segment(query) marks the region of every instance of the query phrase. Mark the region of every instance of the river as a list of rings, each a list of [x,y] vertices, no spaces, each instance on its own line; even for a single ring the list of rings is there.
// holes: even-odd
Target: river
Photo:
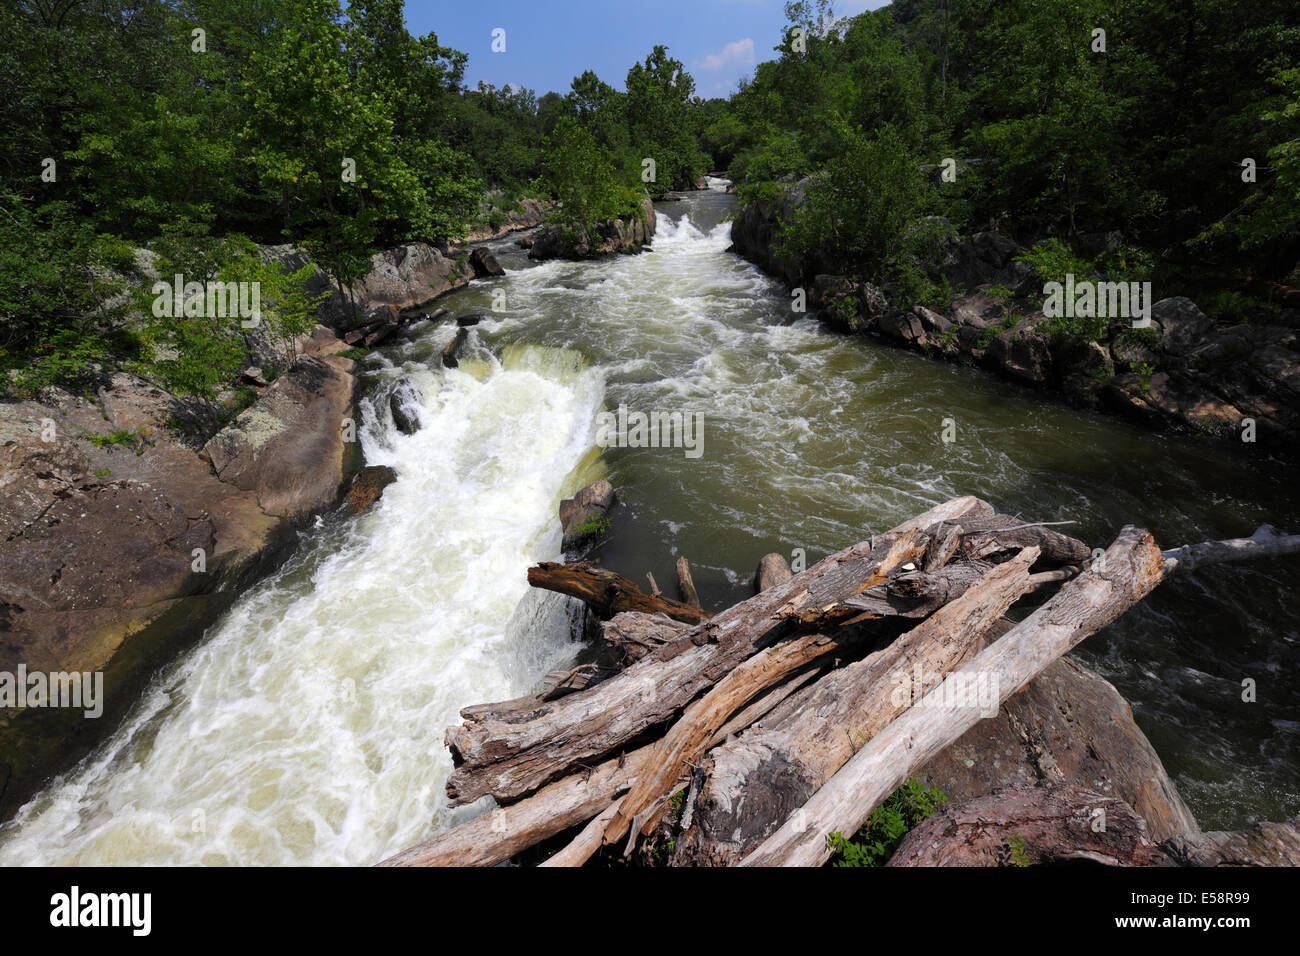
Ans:
[[[482,809],[445,807],[443,785],[451,768],[441,735],[464,705],[517,696],[575,655],[560,598],[527,589],[527,565],[559,557],[558,501],[595,477],[608,476],[621,496],[602,563],[639,581],[673,582],[676,556],[688,556],[705,607],[720,608],[748,596],[759,556],[802,548],[809,564],[946,498],[972,493],[1032,520],[1074,520],[1070,533],[1103,548],[1125,522],[1149,526],[1163,546],[1250,533],[1261,522],[1300,527],[1300,495],[1287,469],[1252,452],[1151,433],[1053,400],[982,373],[823,329],[811,318],[792,315],[787,290],[727,250],[732,197],[715,188],[663,206],[652,250],[596,263],[531,263],[509,238],[490,244],[509,275],[463,289],[440,302],[456,314],[482,312],[459,369],[442,370],[437,355],[456,330],[449,323],[419,325],[408,339],[365,360],[375,399],[364,403],[361,437],[368,462],[392,465],[400,476],[372,511],[355,520],[319,519],[289,563],[240,598],[197,647],[162,673],[106,744],[44,790],[0,831],[0,864],[370,864]],[[1204,829],[1231,828],[1300,813],[1300,595],[1292,560],[1274,565],[1224,566],[1169,584],[1075,653],[1120,688]],[[597,448],[595,417],[622,404],[633,410],[704,413],[703,455],[689,458],[681,448]],[[421,430],[407,437],[393,429],[385,396],[405,376],[422,392]],[[1256,681],[1258,702],[1241,701],[1245,678]],[[944,419],[953,419],[956,441],[944,442]]]

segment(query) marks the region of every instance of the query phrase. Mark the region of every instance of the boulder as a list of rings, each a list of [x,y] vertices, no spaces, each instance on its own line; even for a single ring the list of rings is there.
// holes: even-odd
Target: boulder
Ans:
[[[607,480],[601,479],[588,484],[573,497],[560,502],[558,512],[563,535],[562,550],[567,554],[592,543],[602,535],[603,531],[596,529],[593,525],[602,523],[599,519],[606,519],[616,500],[614,489]]]
[[[792,578],[793,574],[784,556],[778,553],[770,553],[763,556],[759,562],[754,581],[755,592],[759,593],[784,583]]]
[[[421,427],[420,409],[423,404],[423,396],[409,379],[402,379],[397,383],[389,397],[389,408],[394,425],[402,434],[411,435]]]
[[[1189,298],[1180,296],[1161,300],[1151,307],[1151,318],[1160,331],[1159,350],[1179,356],[1185,355],[1208,336],[1212,329],[1212,323]]]
[[[1022,320],[1010,329],[998,333],[988,344],[984,352],[984,361],[1011,377],[1030,384],[1046,385],[1052,376],[1052,352],[1049,338],[1039,327],[1042,323],[1031,318]]]
[[[1126,802],[1145,820],[1152,842],[1200,829],[1144,734],[1138,727],[1127,702],[1110,683],[1074,659],[1067,657],[1058,660],[1003,704],[995,718],[983,720],[927,764],[916,776],[925,786],[940,788],[954,805],[1008,786],[1033,786],[1041,781],[1082,787]]]
[[[351,508],[354,514],[361,514],[370,508],[382,495],[385,488],[397,480],[397,474],[390,466],[364,466],[355,476],[345,499],[347,506]]]
[[[360,308],[366,311],[383,306],[391,306],[400,312],[420,308],[445,293],[470,282],[468,270],[461,269],[448,253],[428,243],[412,242],[375,254],[372,258],[369,273],[352,287],[353,294]]]
[[[471,253],[469,261],[476,277],[481,278],[495,277],[505,275],[505,270],[500,266],[492,252],[485,247],[480,246]]]
[[[920,323],[921,327],[928,336],[936,337],[951,332],[955,327],[954,323],[945,317],[923,306],[916,306],[911,310],[913,314]]]
[[[1080,863],[1113,866],[1169,866],[1174,864],[1150,839],[1144,821],[1124,800],[1077,786],[1047,784],[1033,787],[1011,787],[941,809],[910,830],[886,865],[892,867],[943,866],[1024,866]]]
[[[878,319],[878,328],[886,336],[900,341],[907,344],[920,344],[926,340],[925,332],[920,319],[916,314],[890,308]]]
[[[351,374],[354,363],[338,355],[323,359],[302,357],[267,389],[256,402],[205,444],[204,453],[220,480],[256,495],[263,512],[280,518],[299,519],[327,509],[335,503],[355,470],[359,448],[354,435],[344,434],[348,421],[355,423],[353,404],[358,380]]]

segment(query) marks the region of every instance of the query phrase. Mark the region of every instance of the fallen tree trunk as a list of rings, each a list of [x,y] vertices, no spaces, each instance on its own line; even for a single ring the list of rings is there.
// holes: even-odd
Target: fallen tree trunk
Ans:
[[[991,506],[972,497],[947,502],[871,541],[831,556],[787,582],[730,608],[651,652],[628,669],[590,688],[541,706],[530,720],[519,722],[471,719],[447,731],[446,740],[456,768],[446,784],[452,803],[467,803],[490,793],[503,803],[521,798],[576,767],[603,758],[651,728],[673,719],[697,696],[762,647],[790,633],[790,621],[773,617],[792,602],[822,605],[888,580],[889,574],[922,555],[928,538],[922,529],[969,512],[991,513]]]
[[[380,866],[493,866],[595,816],[628,787],[653,754],[656,744],[649,744],[605,761],[592,768],[583,768],[543,788],[535,794],[507,807],[497,808],[447,830],[382,862]],[[817,676],[815,670],[791,678],[745,708],[715,734],[709,745],[717,744],[750,725]]]
[[[814,687],[775,710],[737,740],[714,750],[704,763],[704,781],[698,797],[692,826],[679,834],[673,865],[732,865],[760,843],[842,767],[861,743],[873,737],[921,696],[923,692],[981,649],[984,635],[1031,585],[1029,569],[1040,556],[1037,547],[1030,547],[1010,561],[990,568],[974,586],[885,648],[824,677]]]
[[[684,771],[702,755],[710,738],[733,714],[764,691],[814,660],[842,647],[852,636],[838,633],[830,635],[814,634],[793,639],[763,650],[734,669],[699,700],[689,706],[657,746],[654,756],[605,828],[603,838],[605,844],[615,843],[631,830],[626,853],[630,853],[644,819],[665,801]]]
[[[832,855],[825,838],[832,832],[853,835],[875,808],[913,773],[980,719],[979,708],[943,706],[935,690],[877,734],[772,835],[742,861],[741,866],[820,865]],[[1159,584],[1165,574],[1165,559],[1149,532],[1126,526],[1115,542],[1089,570],[1066,584],[1058,594],[958,671],[974,679],[983,674],[995,683],[999,704],[1086,637],[1117,618]]]
[[[608,619],[621,612],[632,611],[649,614],[662,613],[673,619],[693,624],[707,620],[712,616],[698,608],[642,592],[633,582],[616,573],[581,562],[572,564],[547,562],[528,569],[528,582],[532,586],[568,595],[583,601],[595,610],[601,618]]]

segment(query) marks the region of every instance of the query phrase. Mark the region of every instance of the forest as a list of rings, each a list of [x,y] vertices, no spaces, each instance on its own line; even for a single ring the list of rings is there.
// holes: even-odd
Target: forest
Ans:
[[[406,30],[402,0],[31,0],[0,10],[0,71],[9,94],[0,105],[0,361],[9,393],[32,394],[53,383],[84,387],[109,368],[131,368],[178,394],[211,394],[236,360],[229,330],[129,321],[114,277],[143,245],[195,278],[259,277],[281,287],[283,333],[299,332],[311,305],[256,260],[255,242],[302,245],[343,286],[365,274],[371,253],[401,241],[456,240],[472,222],[492,222],[524,196],[557,200],[568,222],[589,228],[718,170],[735,181],[743,203],[767,200],[808,176],[807,201],[786,226],[784,244],[808,262],[876,281],[913,303],[944,297],[916,266],[940,221],[959,231],[996,228],[1035,248],[1043,264],[1200,294],[1212,316],[1244,320],[1266,304],[1268,283],[1294,282],[1300,241],[1300,11],[1287,0],[900,0],[879,11],[838,19],[829,0],[788,2],[785,33],[730,99],[701,99],[684,65],[656,45],[620,79],[583,72],[564,93],[465,84],[467,54]]]

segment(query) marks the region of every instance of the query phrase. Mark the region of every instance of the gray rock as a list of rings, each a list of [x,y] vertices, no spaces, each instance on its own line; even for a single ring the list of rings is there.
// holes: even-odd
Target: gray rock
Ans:
[[[505,275],[505,270],[500,266],[490,249],[480,246],[471,253],[469,261],[476,277],[481,278],[495,277]]]
[[[423,403],[423,397],[409,379],[402,379],[397,383],[389,397],[389,406],[394,425],[402,434],[411,435],[421,427],[420,410]]]
[[[1161,300],[1153,305],[1151,311],[1152,320],[1161,330],[1159,345],[1161,351],[1180,356],[1185,355],[1206,338],[1212,329],[1212,323],[1189,298],[1180,296]]]

